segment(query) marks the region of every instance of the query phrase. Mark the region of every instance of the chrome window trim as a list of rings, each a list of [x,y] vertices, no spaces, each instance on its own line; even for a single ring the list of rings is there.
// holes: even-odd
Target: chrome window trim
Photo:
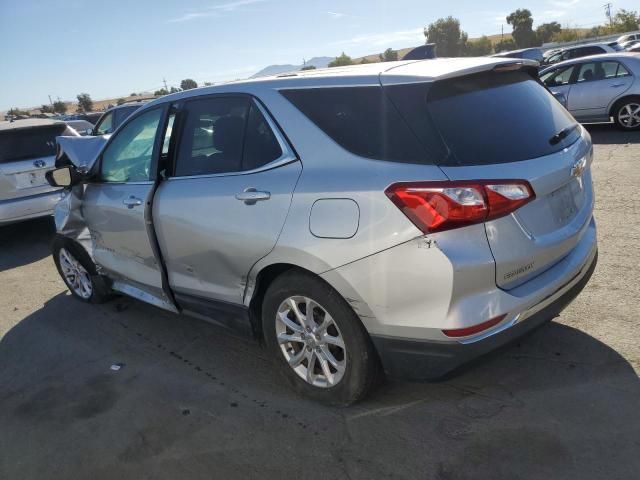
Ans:
[[[278,126],[266,109],[256,97],[250,96],[252,104],[256,106],[264,117],[277,140],[282,152],[281,156],[274,160],[260,167],[251,170],[237,171],[196,175],[182,176],[171,176],[164,181],[172,181],[205,178],[209,178],[248,175],[273,169],[295,162],[299,160]]]
[[[165,180],[167,182],[191,179],[224,177],[248,175],[274,169],[300,160],[294,156],[281,156],[281,157],[273,161],[258,168],[250,170],[229,172],[212,174],[207,174],[184,176],[176,176],[170,177]]]

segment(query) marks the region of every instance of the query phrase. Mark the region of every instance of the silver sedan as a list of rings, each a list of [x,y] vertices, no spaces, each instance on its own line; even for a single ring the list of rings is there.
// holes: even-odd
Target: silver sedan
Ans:
[[[567,108],[578,121],[585,123],[610,122],[612,118],[619,127],[626,130],[640,130],[640,55],[636,53],[620,53],[596,55],[567,61],[556,64],[541,71],[540,76],[541,80],[557,97],[561,97]]]

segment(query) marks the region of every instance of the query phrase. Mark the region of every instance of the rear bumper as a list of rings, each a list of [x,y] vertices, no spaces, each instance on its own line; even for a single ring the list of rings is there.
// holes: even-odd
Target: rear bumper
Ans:
[[[508,344],[556,317],[582,290],[588,282],[597,264],[597,250],[591,259],[569,283],[541,302],[542,308],[515,324],[483,339],[472,343],[421,341],[372,335],[371,337],[379,355],[386,373],[389,377],[407,380],[434,380],[491,351]]]
[[[59,190],[51,192],[7,200],[0,200],[0,225],[7,224],[49,215],[52,215],[55,206],[62,197],[62,190]]]

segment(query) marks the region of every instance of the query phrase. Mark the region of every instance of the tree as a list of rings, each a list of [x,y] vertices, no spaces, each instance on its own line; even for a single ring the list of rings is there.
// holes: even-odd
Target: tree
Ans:
[[[517,49],[517,46],[514,40],[510,38],[507,38],[496,43],[494,47],[495,52],[498,53],[509,51],[511,51]]]
[[[88,112],[92,111],[93,107],[93,102],[89,94],[87,93],[82,93],[78,95],[77,96],[79,110],[84,112]]]
[[[186,90],[193,89],[198,87],[198,84],[192,79],[185,79],[181,81],[180,86],[182,90]]]
[[[518,48],[527,48],[540,45],[535,33],[532,28],[533,20],[531,12],[527,9],[518,9],[505,18],[507,23],[513,26],[512,36]]]
[[[40,109],[41,113],[53,113],[53,109],[52,106],[44,104],[43,103]]]
[[[552,37],[552,41],[561,43],[566,42],[576,41],[580,38],[579,31],[575,29],[564,27],[560,32],[556,34]]]
[[[486,36],[482,36],[481,38],[473,41],[469,41],[466,45],[465,52],[466,56],[485,56],[491,54],[493,49],[493,46],[490,39]]]
[[[624,9],[620,9],[616,14],[613,19],[613,24],[615,33],[624,33],[630,31],[634,31],[639,29],[639,25],[640,19],[636,11],[628,11]]]
[[[353,61],[350,56],[346,55],[343,51],[342,54],[339,56],[334,60],[328,64],[328,67],[335,67],[353,65]]]
[[[62,114],[66,113],[67,109],[67,106],[65,102],[58,100],[53,103],[53,111],[56,113]]]
[[[204,86],[211,86],[215,84],[212,82],[204,82]]]
[[[390,48],[388,48],[381,54],[380,55],[380,60],[383,62],[397,61],[398,59],[398,53],[397,51]]]
[[[313,70],[317,68],[313,65],[306,65],[301,68],[302,71],[309,70]]]
[[[134,97],[138,96],[138,94],[134,92],[130,94],[130,97]]]
[[[7,113],[8,116],[29,116],[29,112],[25,110],[21,110],[17,108],[11,108]]]
[[[428,43],[435,43],[438,55],[444,57],[453,57],[460,56],[464,51],[468,39],[468,35],[460,29],[460,24],[459,20],[451,16],[445,18],[441,18],[424,29],[424,34]]]
[[[174,93],[180,92],[182,90],[178,88],[177,88],[173,86],[170,89],[169,93],[173,94]]]
[[[154,96],[163,96],[168,94],[169,92],[164,88],[157,90],[154,92]]]
[[[367,57],[363,57],[360,63],[361,64],[368,64],[372,63]]]
[[[119,98],[117,101],[117,105],[121,105],[125,103],[125,99],[123,98]]]
[[[536,34],[538,41],[542,43],[546,43],[550,42],[555,35],[560,33],[562,29],[561,25],[557,22],[553,21],[555,22],[546,23],[539,25],[536,29]]]

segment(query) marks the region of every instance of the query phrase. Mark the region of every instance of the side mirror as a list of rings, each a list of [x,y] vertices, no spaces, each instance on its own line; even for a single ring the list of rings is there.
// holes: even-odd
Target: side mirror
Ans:
[[[51,186],[56,187],[62,187],[67,188],[73,185],[73,174],[70,166],[65,166],[57,169],[46,172],[45,177],[47,181]]]
[[[85,135],[89,136],[93,136],[93,128],[87,128],[84,133]]]

